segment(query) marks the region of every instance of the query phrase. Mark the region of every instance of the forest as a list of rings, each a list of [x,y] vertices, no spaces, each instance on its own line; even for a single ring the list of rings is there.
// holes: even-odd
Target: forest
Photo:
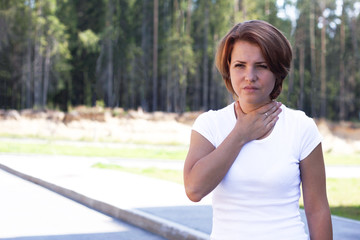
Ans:
[[[232,100],[215,66],[214,61],[217,44],[233,25],[244,20],[257,19],[268,21],[282,31],[292,44],[294,56],[289,76],[285,80],[279,100],[289,107],[304,110],[309,116],[337,121],[360,121],[360,2],[356,0],[266,0],[262,1],[246,0],[15,0],[0,0],[0,109],[55,109],[66,111],[75,106],[100,106],[112,108],[135,109],[140,107],[147,112],[160,111],[182,113],[188,111],[202,111],[221,108]]]

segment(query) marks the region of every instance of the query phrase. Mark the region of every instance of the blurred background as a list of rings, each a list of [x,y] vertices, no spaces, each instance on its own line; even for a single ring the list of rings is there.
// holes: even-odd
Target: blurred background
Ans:
[[[145,111],[155,111],[178,112],[205,110],[222,107],[231,100],[214,65],[216,47],[221,37],[237,22],[252,19],[266,20],[280,29],[292,43],[294,54],[293,65],[279,100],[291,107],[302,109],[311,117],[339,120],[360,121],[360,3],[355,0],[267,0],[263,1],[239,0],[204,1],[200,0],[19,0],[1,0],[0,5],[0,109],[55,109],[67,111],[72,107],[80,105],[91,106],[119,107],[125,109],[136,109],[140,107]]]
[[[338,215],[360,220],[360,1],[352,0],[146,0],[0,0],[0,152],[3,159],[5,154],[35,154],[98,157],[112,161],[101,161],[93,167],[110,168],[158,177],[182,184],[182,164],[186,155],[192,123],[198,114],[209,109],[219,109],[232,101],[214,64],[216,48],[219,41],[236,22],[253,19],[266,20],[281,30],[292,44],[294,57],[290,74],[284,82],[283,90],[278,100],[290,107],[302,110],[315,119],[324,138],[323,145],[328,174],[328,192],[332,213]],[[180,163],[176,169],[150,166],[143,161],[138,164],[124,166],[119,159],[134,159],[173,161]]]

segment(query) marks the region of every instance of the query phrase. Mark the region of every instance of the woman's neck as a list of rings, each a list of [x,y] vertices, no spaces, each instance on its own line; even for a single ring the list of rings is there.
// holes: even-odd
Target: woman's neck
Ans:
[[[271,100],[268,101],[268,102],[256,104],[249,103],[239,100],[238,100],[240,104],[240,106],[243,112],[246,114],[259,108],[271,102]]]

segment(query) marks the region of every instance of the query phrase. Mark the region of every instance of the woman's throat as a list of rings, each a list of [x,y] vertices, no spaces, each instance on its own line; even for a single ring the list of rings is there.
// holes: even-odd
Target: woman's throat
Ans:
[[[241,106],[242,111],[246,114],[255,110],[271,102],[270,98],[269,101],[264,102],[260,103],[248,103],[244,101],[239,100],[240,108]]]

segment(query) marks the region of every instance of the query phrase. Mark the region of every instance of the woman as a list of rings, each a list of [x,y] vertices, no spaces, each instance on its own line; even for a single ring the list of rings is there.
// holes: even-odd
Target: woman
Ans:
[[[262,239],[304,240],[309,238],[305,232],[299,213],[300,183],[302,182],[304,205],[311,239],[332,239],[331,217],[326,194],[326,182],[320,135],[313,120],[300,111],[293,110],[275,101],[282,89],[282,83],[288,73],[292,57],[292,50],[288,41],[278,29],[263,21],[254,20],[238,24],[232,28],[220,43],[217,53],[216,64],[230,93],[234,96],[235,102],[217,111],[209,111],[199,116],[193,126],[189,150],[184,167],[184,180],[186,193],[191,200],[197,202],[212,191],[213,223],[211,239]]]

